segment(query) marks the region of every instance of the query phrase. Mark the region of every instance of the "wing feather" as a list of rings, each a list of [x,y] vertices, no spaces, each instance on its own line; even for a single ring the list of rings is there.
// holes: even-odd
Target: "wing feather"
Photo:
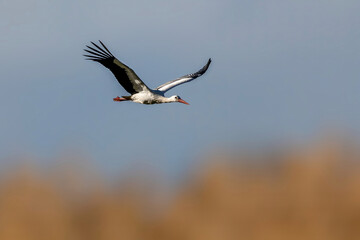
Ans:
[[[199,77],[204,74],[207,70],[212,60],[210,58],[205,66],[198,71],[194,73],[185,75],[181,77],[163,84],[156,88],[156,90],[158,90],[162,92],[165,92],[179,85],[184,83],[189,82]]]
[[[102,48],[93,42],[90,42],[95,46],[93,47],[85,45],[89,49],[83,49],[91,55],[85,54],[84,56],[89,60],[95,61],[100,63],[111,71],[124,89],[131,94],[134,94],[143,91],[150,91],[148,87],[145,84],[130,67],[121,62],[116,58],[112,54],[104,44],[100,41],[99,41],[103,48]]]

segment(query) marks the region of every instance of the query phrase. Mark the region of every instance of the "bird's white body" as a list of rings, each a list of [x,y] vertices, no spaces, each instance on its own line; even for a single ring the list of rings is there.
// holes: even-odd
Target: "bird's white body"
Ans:
[[[164,96],[165,92],[181,84],[192,81],[206,72],[211,62],[210,58],[206,65],[198,71],[165,83],[155,89],[149,89],[146,85],[136,74],[133,70],[115,58],[103,43],[99,41],[103,47],[102,48],[92,42],[95,47],[87,46],[89,48],[84,50],[92,55],[84,55],[90,60],[98,62],[109,69],[115,76],[118,81],[131,96],[116,97],[113,101],[131,101],[143,104],[155,104],[177,102],[189,104],[176,95],[169,97]]]
[[[154,91],[144,91],[137,93],[130,96],[131,100],[134,102],[144,104],[155,104],[166,103],[171,102],[171,98],[169,98],[165,97],[153,92]]]

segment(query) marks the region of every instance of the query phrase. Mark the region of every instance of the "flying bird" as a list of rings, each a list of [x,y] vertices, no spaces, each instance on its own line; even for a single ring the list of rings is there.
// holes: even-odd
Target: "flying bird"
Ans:
[[[178,102],[189,105],[189,104],[177,95],[174,95],[170,97],[165,97],[165,92],[181,84],[194,80],[204,74],[207,70],[211,62],[211,59],[208,60],[207,64],[198,71],[194,73],[186,75],[161,85],[155,89],[150,89],[137,75],[132,69],[120,61],[115,57],[112,54],[104,44],[100,40],[101,47],[93,42],[91,42],[93,46],[86,45],[87,49],[83,49],[91,55],[85,54],[84,56],[89,60],[95,61],[100,63],[111,71],[120,84],[127,92],[131,94],[130,96],[125,96],[113,98],[114,101],[130,101],[143,104],[158,104],[163,103]]]

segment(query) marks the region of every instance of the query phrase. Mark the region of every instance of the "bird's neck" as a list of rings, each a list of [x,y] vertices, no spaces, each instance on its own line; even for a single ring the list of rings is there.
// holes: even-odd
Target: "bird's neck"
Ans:
[[[166,103],[169,103],[177,101],[176,100],[170,97],[168,98],[164,97],[164,100],[162,100]]]

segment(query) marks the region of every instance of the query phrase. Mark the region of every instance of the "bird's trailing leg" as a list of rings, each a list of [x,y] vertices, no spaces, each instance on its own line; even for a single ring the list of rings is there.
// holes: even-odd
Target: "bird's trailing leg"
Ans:
[[[123,101],[127,101],[129,100],[125,98],[121,98],[118,96],[115,98],[113,98],[113,101],[119,101],[119,102]]]

